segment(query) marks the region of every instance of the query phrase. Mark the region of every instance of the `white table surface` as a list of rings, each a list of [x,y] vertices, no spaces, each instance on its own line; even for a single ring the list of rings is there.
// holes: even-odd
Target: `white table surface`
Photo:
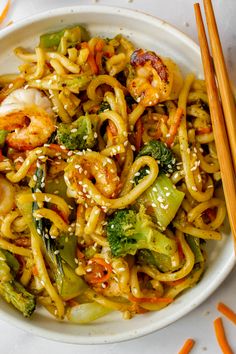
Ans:
[[[236,309],[236,268],[216,292],[200,306],[189,314],[168,327],[153,334],[138,339],[123,343],[91,346],[72,345],[54,342],[37,337],[15,328],[0,320],[0,354],[45,354],[49,353],[66,354],[75,354],[79,353],[86,354],[152,354],[176,354],[186,338],[193,337],[197,342],[191,354],[202,353],[216,354],[221,352],[215,340],[213,328],[213,321],[218,315],[215,307],[218,301],[223,301]],[[140,10],[157,16],[171,23],[197,41],[193,9],[194,0],[101,0],[95,1],[87,0],[12,0],[11,10],[3,25],[12,20],[17,21],[27,16],[49,9],[65,6],[96,4],[97,5],[115,5]],[[223,45],[232,80],[236,85],[236,0],[213,0]],[[236,354],[236,327],[228,321],[224,320],[225,328],[230,343]],[[7,0],[0,0],[0,12],[4,5]]]

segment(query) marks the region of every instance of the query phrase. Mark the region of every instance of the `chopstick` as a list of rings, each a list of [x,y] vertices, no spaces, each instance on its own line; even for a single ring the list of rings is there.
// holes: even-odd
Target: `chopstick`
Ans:
[[[222,100],[222,104],[224,113],[227,132],[231,149],[234,168],[236,174],[236,107],[234,98],[230,83],[222,49],[213,8],[211,0],[204,0],[204,6],[206,18],[211,47],[215,70],[219,87],[220,95]]]
[[[236,183],[232,159],[225,125],[224,118],[218,94],[215,78],[213,65],[209,50],[208,44],[199,4],[194,4],[195,13],[202,59],[206,83],[207,91],[209,99],[209,106],[211,115],[213,130],[220,167],[228,215],[230,224],[235,243],[235,251],[236,249]]]

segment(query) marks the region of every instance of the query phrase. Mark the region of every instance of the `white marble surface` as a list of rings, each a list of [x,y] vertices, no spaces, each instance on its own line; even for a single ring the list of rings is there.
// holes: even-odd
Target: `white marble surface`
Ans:
[[[191,313],[167,328],[142,338],[124,343],[94,346],[82,346],[58,343],[30,335],[5,323],[0,320],[0,353],[5,354],[46,354],[52,352],[59,354],[69,353],[98,354],[140,354],[144,352],[148,354],[176,354],[186,338],[191,337],[197,341],[196,345],[191,353],[195,354],[200,353],[216,354],[220,352],[214,336],[213,321],[218,315],[215,306],[220,299],[236,309],[236,268],[230,275],[217,291],[203,304]],[[98,1],[84,0],[12,0],[11,10],[3,25],[12,20],[17,21],[27,16],[49,9],[65,6],[96,4],[114,5],[141,10],[166,20],[187,34],[195,40],[197,40],[193,9],[194,0],[135,0],[131,1],[125,0],[102,0]],[[235,19],[236,11],[236,0],[213,0],[225,53],[230,70],[231,79],[236,85],[236,23]],[[225,319],[224,322],[230,343],[236,354],[235,326]],[[4,5],[7,0],[0,0],[0,12]]]

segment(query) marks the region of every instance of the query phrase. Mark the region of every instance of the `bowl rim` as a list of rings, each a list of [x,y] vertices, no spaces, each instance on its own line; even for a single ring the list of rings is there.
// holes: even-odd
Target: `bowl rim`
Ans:
[[[228,258],[226,263],[217,274],[216,281],[208,286],[205,292],[201,293],[193,303],[189,303],[183,307],[183,310],[172,316],[171,323],[163,319],[160,325],[155,322],[141,329],[130,330],[123,334],[119,334],[94,336],[77,336],[60,333],[56,331],[50,331],[32,324],[30,320],[27,322],[17,318],[0,309],[1,319],[14,326],[20,329],[41,337],[55,341],[73,344],[97,344],[116,343],[130,340],[150,334],[171,324],[183,317],[201,304],[219,287],[229,274],[233,268],[236,262],[233,251]],[[173,25],[157,17],[141,11],[123,7],[99,5],[79,5],[71,7],[67,6],[54,9],[47,10],[24,18],[1,30],[0,33],[0,40],[23,28],[36,22],[60,16],[76,13],[100,13],[117,14],[134,19],[142,18],[143,21],[148,21],[156,27],[162,28],[165,27],[165,31],[173,35],[189,46],[200,56],[200,48],[190,37]]]

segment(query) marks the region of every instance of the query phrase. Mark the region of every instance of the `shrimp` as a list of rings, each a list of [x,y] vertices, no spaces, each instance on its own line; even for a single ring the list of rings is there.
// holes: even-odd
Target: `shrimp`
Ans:
[[[94,183],[98,191],[102,193],[107,198],[115,197],[119,187],[119,178],[117,175],[117,170],[116,165],[113,160],[97,152],[86,152],[82,155],[76,155],[71,158],[71,160],[66,168],[64,177],[68,188],[67,191],[68,196],[76,198],[78,203],[84,203],[85,201],[89,201],[91,197],[85,189],[84,190],[83,180],[86,179],[94,180]]]
[[[130,73],[128,76],[127,83],[128,89],[134,99],[138,102],[145,106],[153,106],[160,102],[164,101],[168,99],[173,99],[177,98],[182,87],[183,83],[183,78],[177,65],[168,58],[161,58],[153,52],[147,51],[146,52],[142,49],[136,49],[133,53],[130,60],[131,68]]]
[[[2,103],[0,107],[0,129],[11,132],[7,135],[6,142],[9,146],[17,150],[30,150],[42,145],[47,142],[48,139],[55,130],[54,120],[54,116],[49,99],[36,89],[17,89],[10,94]]]

